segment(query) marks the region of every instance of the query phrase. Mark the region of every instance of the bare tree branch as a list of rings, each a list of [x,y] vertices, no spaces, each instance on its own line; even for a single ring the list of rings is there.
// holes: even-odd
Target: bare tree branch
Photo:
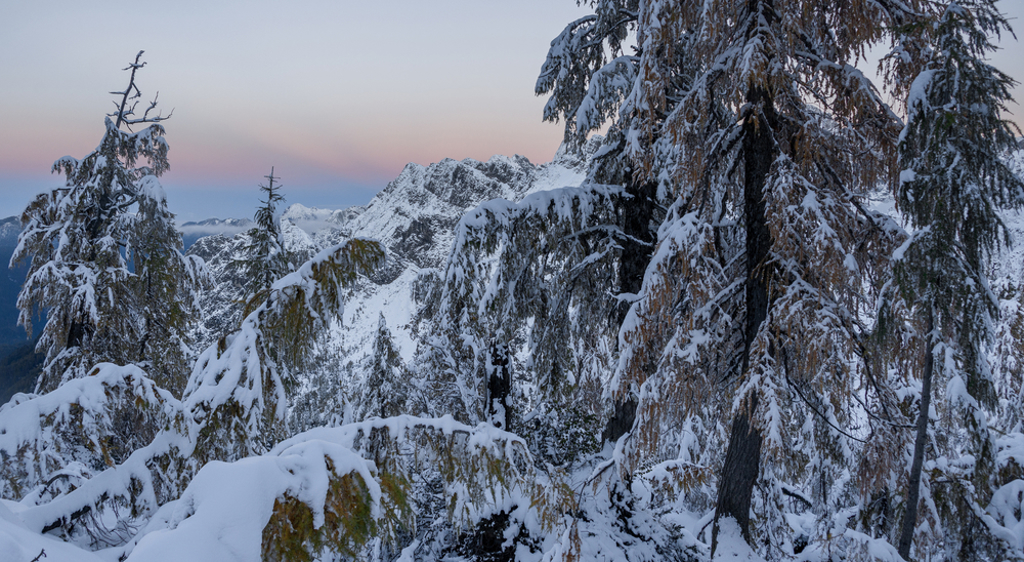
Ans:
[[[141,118],[129,119],[129,117],[135,115],[135,110],[138,104],[138,99],[142,96],[141,91],[135,83],[135,75],[137,70],[144,67],[146,63],[139,61],[144,52],[140,50],[137,55],[135,61],[123,70],[131,70],[129,83],[124,91],[109,92],[112,94],[121,96],[120,104],[114,102],[118,109],[116,113],[107,114],[111,117],[116,117],[116,128],[120,128],[122,124],[127,126],[130,131],[132,125],[143,123],[157,123],[170,118],[173,114],[173,108],[169,115],[165,116],[159,114],[152,118],[149,113],[157,106],[159,92],[154,98],[145,111]],[[129,100],[133,101],[129,107]]]

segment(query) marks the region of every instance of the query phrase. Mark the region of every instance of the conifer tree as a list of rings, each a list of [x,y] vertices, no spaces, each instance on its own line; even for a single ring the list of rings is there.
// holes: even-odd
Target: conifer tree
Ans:
[[[360,275],[365,275],[385,264],[385,250],[377,241],[354,238],[320,252],[268,291],[266,299],[243,320],[238,331],[226,336],[199,355],[185,391],[184,405],[203,426],[196,454],[205,459],[236,460],[248,455],[265,453],[278,441],[290,434],[287,415],[288,389],[295,382],[295,369],[304,367],[313,359],[318,338],[332,321],[343,314],[345,289],[353,285]]]
[[[1009,240],[998,209],[1024,206],[1024,183],[1005,163],[1006,152],[1016,147],[1015,127],[1003,118],[1014,81],[985,60],[995,47],[991,40],[1011,28],[992,0],[955,0],[945,5],[933,27],[933,46],[927,64],[911,86],[907,102],[908,120],[899,145],[901,175],[896,195],[898,208],[915,230],[902,249],[895,274],[911,310],[918,337],[915,362],[922,383],[917,426],[905,513],[898,545],[899,555],[909,560],[919,517],[922,471],[929,435],[929,415],[933,391],[945,401],[935,404],[946,438],[937,440],[933,454],[950,459],[966,453],[974,460],[960,470],[961,463],[942,463],[942,477],[946,490],[943,542],[961,550],[954,555],[971,558],[993,553],[978,552],[985,542],[978,536],[985,528],[977,519],[995,490],[995,443],[987,421],[995,406],[995,394],[987,353],[998,312],[998,301],[986,276],[990,259],[1001,243]]]
[[[836,5],[811,2],[728,1],[705,4],[666,0],[639,2],[594,0],[595,14],[573,22],[553,43],[538,83],[538,93],[553,92],[544,116],[565,118],[567,139],[584,135],[608,118],[612,120],[605,146],[595,159],[595,169],[619,170],[629,196],[622,205],[631,242],[643,241],[632,222],[660,222],[657,247],[649,257],[630,249],[635,263],[649,263],[629,314],[621,319],[619,368],[611,386],[622,405],[630,394],[641,398],[621,466],[626,477],[678,454],[699,467],[722,466],[715,497],[706,500],[717,506],[711,541],[715,544],[721,518],[734,518],[744,539],[753,542],[748,520],[751,510],[761,513],[759,533],[770,535],[785,526],[772,506],[781,502],[766,497],[760,506],[752,505],[754,484],[760,480],[770,488],[828,480],[858,462],[849,427],[859,416],[851,394],[866,365],[863,318],[870,301],[861,291],[882,287],[888,249],[899,241],[899,227],[860,204],[862,193],[894,178],[892,163],[899,119],[854,64],[870,44],[918,16],[918,2],[853,2]],[[635,56],[616,56],[627,32],[636,31]],[[682,424],[706,428],[691,438],[664,429]],[[668,206],[667,216],[629,207],[649,204]],[[824,504],[836,498],[819,484],[813,499]],[[606,165],[613,154],[623,157],[615,167]],[[617,272],[631,271],[625,258]]]
[[[391,332],[382,313],[379,320],[374,342],[374,351],[369,372],[363,386],[363,390],[356,419],[360,421],[374,416],[384,418],[398,415],[404,411],[404,404],[407,393],[404,368],[399,353],[394,347]]]
[[[537,95],[550,94],[543,116],[546,121],[563,121],[565,130],[564,146],[571,151],[582,148],[589,134],[607,125],[608,130],[588,175],[588,183],[622,186],[626,196],[614,198],[614,215],[605,227],[617,252],[612,255],[615,285],[611,288],[618,297],[611,315],[611,332],[617,331],[634,297],[640,293],[642,282],[654,248],[656,225],[663,217],[662,211],[669,190],[665,176],[635,174],[630,147],[639,144],[650,147],[645,165],[652,167],[654,155],[662,158],[673,151],[664,139],[652,136],[637,140],[632,134],[637,129],[635,121],[646,117],[635,110],[632,96],[640,68],[640,55],[624,53],[624,44],[637,29],[640,3],[635,0],[597,0],[588,3],[595,12],[570,23],[552,43],[535,88]],[[616,398],[604,435],[606,439],[616,440],[632,425],[636,402],[634,393],[626,392]],[[666,95],[676,95],[683,81],[677,76],[662,82]],[[608,327],[599,323],[591,327],[594,335]],[[605,310],[594,310],[594,317],[603,315]],[[593,305],[604,304],[601,300],[590,300]],[[665,69],[673,74],[677,69]]]
[[[280,193],[281,185],[274,182],[280,178],[274,176],[273,166],[270,175],[264,177],[268,179],[268,185],[259,184],[260,189],[265,195],[254,217],[256,226],[248,231],[249,242],[244,249],[246,256],[239,262],[250,284],[245,300],[243,316],[247,315],[265,300],[274,282],[288,273],[293,269],[281,238],[277,208],[285,199]]]
[[[712,539],[713,551],[722,519],[733,518],[746,541],[754,542],[748,514],[761,512],[759,534],[770,535],[782,527],[771,498],[756,506],[752,494],[756,482],[804,482],[810,471],[852,464],[848,438],[841,427],[851,423],[851,382],[863,326],[859,326],[860,291],[872,266],[863,241],[886,236],[874,216],[857,203],[860,192],[889,177],[887,148],[894,144],[897,120],[867,79],[853,65],[865,46],[881,37],[880,21],[892,21],[900,10],[885,3],[853,2],[837,6],[806,2],[738,1],[707,5],[672,1],[641,3],[637,34],[638,78],[624,105],[635,111],[625,147],[642,177],[670,178],[671,205],[639,299],[623,323],[618,387],[642,396],[632,437],[634,451],[678,451],[679,444],[662,429],[681,418],[716,430],[697,437],[688,454],[702,464],[720,465]]]
[[[126,250],[134,269],[131,289],[135,297],[139,339],[134,359],[158,385],[180,396],[188,379],[194,355],[188,333],[189,324],[199,312],[199,287],[209,283],[209,276],[201,257],[182,255],[182,235],[174,226],[174,214],[168,211],[165,192],[155,178],[149,177],[140,182],[137,194],[138,210]]]
[[[448,412],[477,424],[485,420],[507,422],[493,417],[500,409],[491,401],[496,398],[507,415],[512,406],[510,370],[513,356],[503,348],[517,340],[529,347],[528,377],[534,381],[538,399],[560,401],[568,399],[587,382],[605,380],[617,327],[614,323],[619,302],[609,289],[609,280],[614,279],[623,231],[615,225],[614,199],[624,196],[621,188],[588,183],[578,188],[564,188],[531,195],[518,204],[500,200],[488,201],[466,214],[456,228],[456,240],[447,265],[435,320],[438,336],[429,340],[419,364],[429,363],[430,384],[438,396],[432,403],[438,416]]]
[[[135,81],[136,72],[144,66],[141,50],[132,64],[128,86],[121,92],[117,110],[106,118],[104,137],[96,150],[80,160],[67,156],[57,161],[52,170],[66,175],[66,186],[38,195],[22,214],[23,229],[11,263],[30,260],[29,271],[18,300],[19,320],[31,333],[33,313],[47,309],[47,321],[37,347],[47,355],[36,391],[48,392],[67,380],[83,377],[100,361],[124,364],[155,359],[168,362],[158,368],[176,381],[169,386],[181,388],[183,362],[167,357],[178,357],[184,335],[184,322],[195,298],[192,292],[202,264],[180,256],[181,238],[176,232],[157,178],[169,168],[162,121],[171,116],[151,115],[158,102],[154,99],[139,117],[135,112],[141,93]],[[130,132],[132,125],[149,125],[137,133]]]

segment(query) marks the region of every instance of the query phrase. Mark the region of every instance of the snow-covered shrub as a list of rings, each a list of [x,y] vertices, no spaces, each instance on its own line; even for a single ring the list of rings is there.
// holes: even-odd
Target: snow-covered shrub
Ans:
[[[265,452],[287,435],[286,396],[291,370],[309,359],[313,351],[317,332],[327,327],[330,320],[343,311],[342,288],[354,282],[359,273],[371,270],[384,261],[384,253],[378,242],[354,239],[322,251],[295,271],[274,283],[266,301],[244,319],[239,330],[223,338],[200,355],[186,389],[184,402],[197,439],[196,454],[202,460],[233,460]]]
[[[163,506],[137,538],[138,546],[124,549],[130,560],[222,560],[231,553],[244,559],[287,560],[313,560],[342,556],[373,559],[372,544],[391,543],[394,551],[417,548],[422,543],[396,544],[417,537],[416,520],[410,499],[418,474],[436,469],[444,482],[444,497],[452,527],[469,528],[499,510],[518,503],[526,504],[533,477],[531,460],[522,439],[486,425],[470,427],[448,419],[432,419],[401,416],[330,428],[318,428],[285,440],[267,454],[227,463],[211,462],[200,470],[179,498]]]
[[[180,431],[184,425],[182,404],[167,391],[160,388],[137,367],[99,364],[90,376],[70,381],[53,392],[40,396],[20,395],[0,409],[0,494],[3,498],[21,499],[30,493],[34,502],[49,501],[108,468],[124,462],[134,451],[148,445],[160,431]]]

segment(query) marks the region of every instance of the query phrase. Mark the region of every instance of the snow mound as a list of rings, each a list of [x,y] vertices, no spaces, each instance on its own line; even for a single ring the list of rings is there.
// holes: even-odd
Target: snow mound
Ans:
[[[719,520],[718,545],[713,560],[727,562],[765,562],[764,558],[755,553],[750,547],[741,534],[737,521],[731,517],[724,517]]]
[[[93,553],[78,548],[55,538],[36,533],[27,528],[15,511],[20,508],[19,504],[0,499],[0,560],[7,562],[30,562],[37,559],[43,562],[106,562],[101,558]]]

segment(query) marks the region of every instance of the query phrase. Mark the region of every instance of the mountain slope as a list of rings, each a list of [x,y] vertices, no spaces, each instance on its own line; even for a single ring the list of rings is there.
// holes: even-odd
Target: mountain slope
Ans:
[[[470,159],[459,161],[449,159],[427,166],[410,164],[365,206],[337,210],[317,209],[294,204],[282,214],[282,235],[287,249],[294,254],[296,264],[322,249],[356,236],[381,241],[389,251],[387,265],[369,279],[360,279],[347,295],[343,319],[321,343],[322,361],[318,361],[320,373],[304,376],[292,397],[293,405],[324,400],[322,384],[313,380],[327,376],[343,386],[364,376],[381,315],[383,316],[403,361],[409,362],[417,348],[412,322],[417,306],[412,294],[415,282],[423,272],[443,267],[452,244],[454,228],[465,212],[490,199],[503,198],[516,201],[533,192],[581,183],[591,150],[583,157],[561,154],[551,163],[536,166],[523,157],[496,156],[485,162]],[[216,288],[203,297],[202,325],[193,333],[200,350],[236,327],[241,319],[241,299],[244,294],[244,280],[232,263],[240,258],[248,237],[243,233],[231,237],[220,235],[199,239],[189,252],[205,259]],[[294,409],[298,412],[324,409],[309,405]]]

